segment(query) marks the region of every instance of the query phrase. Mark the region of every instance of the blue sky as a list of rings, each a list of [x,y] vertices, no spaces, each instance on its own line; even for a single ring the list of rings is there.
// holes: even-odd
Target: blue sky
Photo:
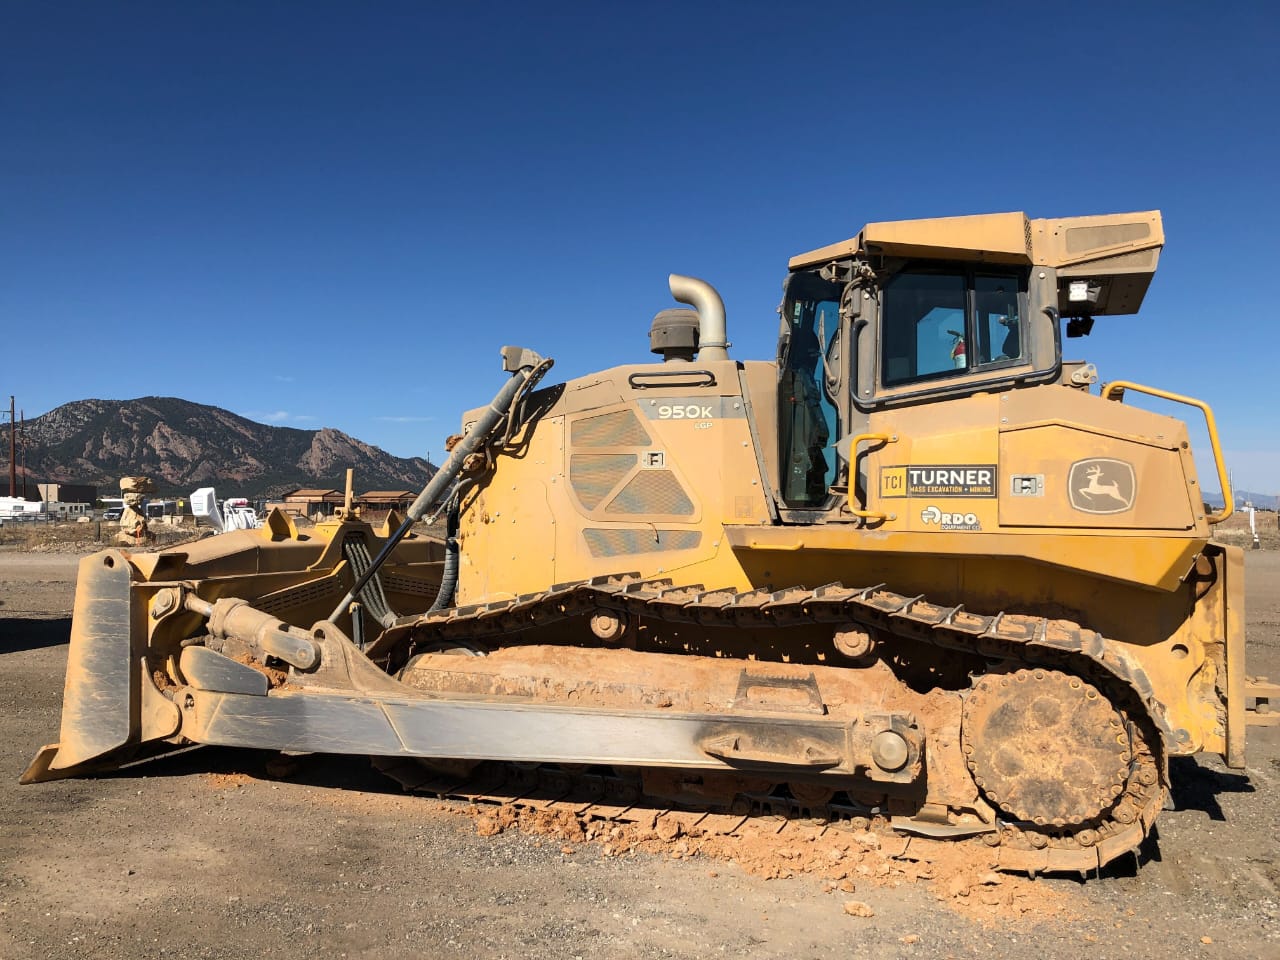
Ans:
[[[781,281],[789,255],[852,236],[866,221],[1017,210],[1038,218],[1161,208],[1168,242],[1141,315],[1104,319],[1068,353],[1096,361],[1105,379],[1130,379],[1201,397],[1214,406],[1237,487],[1280,492],[1276,269],[1280,5],[1268,3],[987,4],[631,3],[3,3],[0,9],[0,315],[9,333],[0,385],[32,417],[73,399],[175,395],[281,425],[337,428],[400,455],[440,454],[463,409],[485,403],[500,385],[499,346],[517,342],[557,359],[557,380],[647,357],[648,320],[671,302],[664,280],[672,270],[706,278],[723,294],[736,358],[772,358]]]

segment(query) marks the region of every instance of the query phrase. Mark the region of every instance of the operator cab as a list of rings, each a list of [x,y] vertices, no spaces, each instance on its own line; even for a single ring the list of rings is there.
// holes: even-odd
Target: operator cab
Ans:
[[[833,501],[833,489],[847,485],[848,441],[866,430],[870,415],[877,410],[1056,382],[1062,380],[1061,318],[1067,319],[1067,336],[1087,335],[1095,315],[1136,313],[1154,273],[1164,236],[1159,212],[1030,221],[1021,213],[868,224],[855,238],[792,258],[784,289],[778,350],[780,491],[786,509],[824,511]]]

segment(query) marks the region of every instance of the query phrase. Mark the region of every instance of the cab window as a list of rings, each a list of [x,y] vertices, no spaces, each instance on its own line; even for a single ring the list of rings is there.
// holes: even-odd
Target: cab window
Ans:
[[[1020,304],[1017,278],[977,276],[975,280],[974,294],[976,329],[979,346],[979,357],[984,362],[1015,360],[1022,358]]]
[[[1024,359],[1022,308],[1026,285],[1017,274],[999,275],[958,270],[954,272],[906,271],[898,273],[884,285],[882,312],[881,381],[885,388],[956,376],[991,365],[1011,363]]]
[[[951,374],[965,368],[965,277],[952,275],[900,273],[891,280],[885,289],[883,333],[883,384],[890,386]]]

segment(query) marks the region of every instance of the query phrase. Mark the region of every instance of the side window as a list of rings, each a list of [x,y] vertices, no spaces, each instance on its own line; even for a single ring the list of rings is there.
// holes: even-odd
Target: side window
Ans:
[[[886,387],[953,373],[966,367],[965,305],[966,301],[966,284],[964,275],[899,273],[887,284],[884,296],[882,382]]]
[[[1019,285],[1015,277],[975,277],[975,316],[982,362],[993,362],[1019,359],[1023,356],[1019,304]]]
[[[881,385],[893,387],[975,371],[992,364],[1004,364],[1025,358],[1022,310],[1024,283],[1017,275],[979,275],[971,270],[958,269],[954,272],[899,272],[886,283],[883,293],[881,335]]]

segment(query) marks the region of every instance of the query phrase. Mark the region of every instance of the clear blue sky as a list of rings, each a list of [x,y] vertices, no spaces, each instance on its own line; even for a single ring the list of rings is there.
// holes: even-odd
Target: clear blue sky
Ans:
[[[664,281],[670,271],[700,275],[723,293],[736,358],[772,357],[781,280],[789,255],[851,236],[867,221],[1025,209],[1033,218],[1161,208],[1169,243],[1141,316],[1100,319],[1091,339],[1070,342],[1071,354],[1096,361],[1105,379],[1127,378],[1202,397],[1215,406],[1237,487],[1280,492],[1280,315],[1272,286],[1280,264],[1278,3],[560,3],[4,3],[0,7],[0,314],[6,331],[0,385],[32,417],[73,399],[175,395],[276,424],[337,428],[400,455],[439,454],[462,409],[487,402],[501,382],[498,347],[516,342],[557,358],[557,380],[647,357],[648,320],[671,302]]]

